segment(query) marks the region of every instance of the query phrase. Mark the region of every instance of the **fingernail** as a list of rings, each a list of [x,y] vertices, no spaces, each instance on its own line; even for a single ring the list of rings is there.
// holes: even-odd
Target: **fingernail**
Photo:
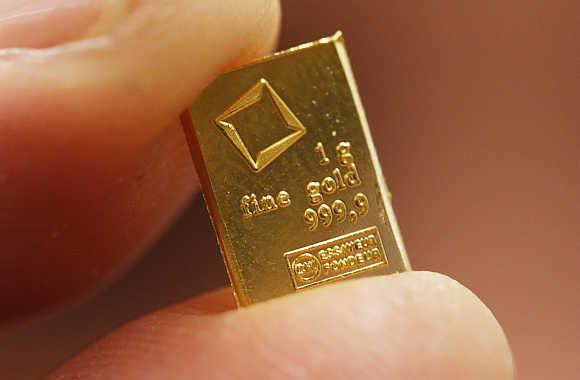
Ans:
[[[44,48],[103,33],[112,27],[117,20],[126,13],[128,1],[122,0],[5,0],[0,3],[0,48],[20,47],[25,48]]]

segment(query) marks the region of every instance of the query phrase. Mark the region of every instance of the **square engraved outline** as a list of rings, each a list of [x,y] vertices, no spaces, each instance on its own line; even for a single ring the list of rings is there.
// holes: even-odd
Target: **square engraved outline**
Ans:
[[[288,270],[294,286],[295,290],[300,290],[312,286],[320,285],[324,283],[337,281],[369,270],[388,265],[388,261],[379,231],[376,226],[372,226],[346,234],[290,251],[284,253]],[[378,246],[381,252],[382,261],[366,266],[360,267],[352,271],[350,271],[334,276],[327,277],[307,284],[298,285],[292,269],[292,264],[290,261],[289,256],[293,255],[297,256],[302,253],[308,253],[315,249],[319,249],[320,247],[327,246],[339,241],[348,240],[358,235],[364,236],[368,236],[371,231],[375,233],[378,239]]]
[[[292,146],[306,133],[306,129],[302,123],[264,77],[262,78],[248,90],[230,106],[214,119],[214,123],[221,129],[223,133],[239,152],[243,157],[255,173],[260,172]],[[244,141],[240,136],[235,125],[227,120],[238,113],[245,110],[249,109],[264,97],[263,91],[267,91],[279,115],[283,120],[287,128],[294,132],[273,143],[258,152],[255,159],[249,151]]]

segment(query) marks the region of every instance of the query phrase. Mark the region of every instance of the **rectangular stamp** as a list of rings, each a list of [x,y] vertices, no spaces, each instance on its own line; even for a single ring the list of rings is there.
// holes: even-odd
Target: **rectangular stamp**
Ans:
[[[300,289],[330,281],[336,280],[379,267],[389,265],[387,260],[378,230],[375,226],[357,231],[324,241],[291,251],[284,254],[295,289]]]

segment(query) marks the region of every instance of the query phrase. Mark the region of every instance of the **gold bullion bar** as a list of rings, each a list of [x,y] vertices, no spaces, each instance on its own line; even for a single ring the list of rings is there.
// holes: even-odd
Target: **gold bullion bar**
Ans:
[[[342,35],[339,31],[333,36],[277,53],[223,74],[206,88],[182,119],[208,208],[238,304],[244,306],[348,277],[385,274],[411,270],[391,205],[389,196],[351,69]]]

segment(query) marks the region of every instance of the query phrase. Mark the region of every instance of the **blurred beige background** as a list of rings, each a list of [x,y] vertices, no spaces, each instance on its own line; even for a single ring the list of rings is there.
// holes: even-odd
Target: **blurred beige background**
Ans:
[[[580,265],[580,166],[580,2],[559,0],[547,1],[357,1],[335,0],[331,2],[286,0],[281,42],[283,48],[343,30],[385,173],[394,197],[394,204],[414,268],[445,272],[467,285],[493,309],[511,341],[520,379],[574,379],[580,371],[577,358],[580,352],[580,292],[577,271]],[[128,275],[100,295],[70,311],[16,331],[0,339],[0,379],[36,379],[88,343],[127,320],[159,306],[214,288],[226,282],[213,234],[201,199],[198,194],[178,222]]]

